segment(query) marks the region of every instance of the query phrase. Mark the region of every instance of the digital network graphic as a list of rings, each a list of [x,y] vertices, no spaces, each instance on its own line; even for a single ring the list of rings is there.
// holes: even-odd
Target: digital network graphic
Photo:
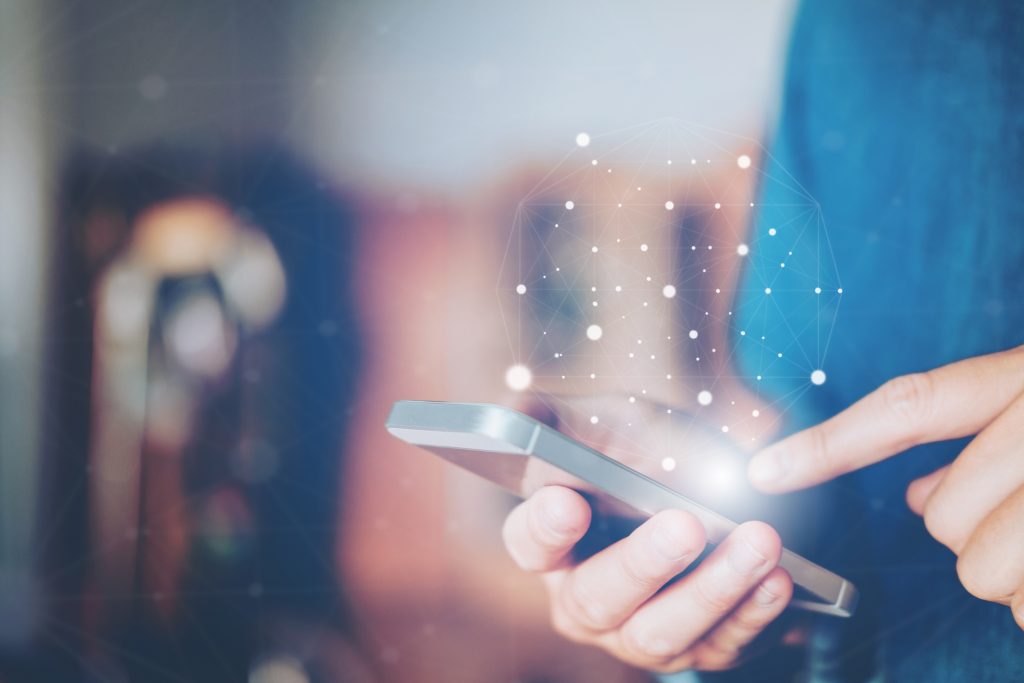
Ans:
[[[795,177],[754,140],[673,119],[667,119],[597,135],[580,132],[560,162],[544,174],[519,202],[505,252],[497,291],[510,349],[505,381],[511,389],[543,396],[608,396],[588,419],[595,425],[642,401],[698,416],[719,431],[756,439],[758,421],[777,423],[801,394],[827,383],[829,344],[843,292],[820,206]]]

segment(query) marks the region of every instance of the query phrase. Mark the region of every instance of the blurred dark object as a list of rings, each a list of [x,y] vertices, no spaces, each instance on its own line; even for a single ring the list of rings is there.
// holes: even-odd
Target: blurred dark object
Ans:
[[[352,297],[354,217],[322,181],[281,147],[159,146],[119,155],[81,155],[71,163],[62,183],[54,274],[58,279],[50,307],[43,521],[44,624],[33,652],[0,666],[14,680],[71,680],[190,681],[279,680],[265,673],[288,669],[292,680],[367,680],[358,659],[349,607],[340,595],[333,553],[342,449],[357,381],[359,349]]]

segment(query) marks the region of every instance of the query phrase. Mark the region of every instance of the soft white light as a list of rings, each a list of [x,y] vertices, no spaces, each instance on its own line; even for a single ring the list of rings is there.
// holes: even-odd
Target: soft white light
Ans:
[[[741,256],[745,256],[749,254],[749,248],[747,244],[742,243],[737,246],[737,254]]]
[[[584,132],[580,132],[576,137],[575,141],[578,146],[582,148],[586,147],[591,143],[591,139],[588,133]]]
[[[508,368],[505,375],[505,380],[508,387],[514,391],[523,391],[530,387],[532,380],[532,373],[529,368],[521,364],[517,364]]]
[[[649,246],[645,243],[640,245],[640,249],[643,253],[644,252],[648,251]]]
[[[820,386],[820,385],[824,384],[827,378],[826,373],[820,369],[816,369],[811,373],[810,378],[812,384]]]
[[[711,404],[713,400],[713,397],[711,392],[707,390],[703,390],[698,393],[697,398],[698,403],[702,406],[707,406]]]
[[[666,210],[673,210],[674,208],[674,202],[670,201],[666,201],[664,205]]]
[[[587,338],[593,341],[596,341],[601,339],[603,335],[603,330],[600,325],[595,324],[591,324],[586,330],[586,334]]]
[[[675,298],[677,291],[674,285],[669,284],[664,286],[662,292],[664,297],[669,298]]]
[[[751,159],[749,155],[744,154],[737,157],[737,164],[740,169],[746,169],[750,168],[751,164]]]
[[[516,293],[520,295],[524,295],[527,291],[527,287],[523,284],[519,284],[516,288]]]
[[[564,205],[567,210],[571,210],[574,209],[575,203],[571,200],[567,200]]]
[[[693,340],[697,339],[699,335],[698,331],[694,329],[691,329],[688,334],[689,338]]]
[[[673,471],[676,467],[676,459],[669,457],[665,457],[661,462],[661,466],[664,471],[669,472]]]

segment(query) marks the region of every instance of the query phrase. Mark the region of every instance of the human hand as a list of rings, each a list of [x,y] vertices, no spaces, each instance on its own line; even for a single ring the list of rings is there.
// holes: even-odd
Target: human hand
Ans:
[[[957,573],[963,586],[977,598],[1010,606],[1017,624],[1024,630],[1024,346],[1007,351],[973,358],[927,372],[895,378],[831,419],[779,442],[758,453],[749,463],[748,474],[753,484],[765,492],[779,493],[813,485],[880,461],[919,444],[977,435],[951,464],[911,483],[905,493],[909,507],[923,518],[928,532],[957,555]]]
[[[625,662],[654,671],[674,671],[690,668],[715,671],[737,665],[746,647],[784,610],[792,595],[792,581],[786,572],[777,566],[782,548],[778,534],[767,525],[756,521],[740,525],[691,573],[666,587],[667,583],[690,565],[702,553],[707,540],[703,527],[693,514],[680,510],[666,510],[652,517],[626,537],[577,564],[572,559],[572,549],[590,527],[592,509],[578,492],[559,486],[545,486],[509,514],[503,532],[507,550],[521,568],[540,574],[549,592],[552,622],[557,632],[577,642],[599,646]],[[652,453],[669,440],[647,428]],[[615,443],[594,444],[605,453],[616,451]],[[639,436],[632,436],[627,450],[636,451]]]

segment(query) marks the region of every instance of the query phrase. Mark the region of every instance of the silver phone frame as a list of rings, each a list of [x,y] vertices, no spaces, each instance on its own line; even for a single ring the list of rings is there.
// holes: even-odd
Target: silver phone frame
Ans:
[[[618,462],[539,421],[510,408],[493,404],[406,400],[396,402],[386,422],[386,429],[397,438],[430,451],[451,462],[442,449],[526,456],[538,458],[597,488],[618,501],[646,515],[672,508],[684,509],[695,515],[704,526],[710,542],[719,544],[738,524],[641,473]],[[858,591],[851,582],[784,548],[779,565],[789,573],[796,585],[822,600],[793,599],[790,605],[809,611],[841,617],[852,617],[858,601]]]

